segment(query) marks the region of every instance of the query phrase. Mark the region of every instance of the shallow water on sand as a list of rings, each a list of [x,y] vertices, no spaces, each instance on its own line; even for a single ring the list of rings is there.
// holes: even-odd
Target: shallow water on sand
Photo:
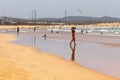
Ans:
[[[120,47],[107,46],[105,45],[92,43],[82,42],[78,41],[76,46],[75,53],[75,62],[79,63],[81,65],[89,68],[100,72],[114,77],[120,78],[120,63],[119,65],[120,57]],[[42,37],[41,36],[40,34],[36,33],[32,34],[30,33],[28,34],[24,33],[20,33],[19,35],[13,32],[9,34],[14,34],[19,40],[13,42],[16,44],[20,44],[30,46],[37,47],[41,51],[50,53],[61,57],[67,60],[71,60],[71,57],[72,51],[69,44],[70,40],[51,39],[46,39]]]

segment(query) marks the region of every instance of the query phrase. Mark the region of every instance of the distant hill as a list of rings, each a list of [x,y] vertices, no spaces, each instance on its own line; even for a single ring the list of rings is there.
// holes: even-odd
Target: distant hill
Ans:
[[[120,18],[116,18],[107,16],[104,16],[99,19],[102,21],[110,21],[117,22],[118,21],[119,23],[120,19]]]
[[[68,16],[65,18],[66,17],[60,18],[38,18],[38,20],[42,21],[46,21],[50,22],[48,21],[53,22],[51,21],[56,22],[65,22],[65,21],[69,23],[93,23],[106,22],[120,22],[120,18],[116,18],[107,16],[100,17],[96,17],[82,16]]]
[[[51,23],[49,24],[54,23],[59,23],[74,24],[91,24],[95,23],[110,22],[120,22],[120,18],[111,17],[107,16],[100,17],[96,17],[82,16],[66,16],[68,17],[58,18],[37,18],[36,21],[38,22],[42,22]],[[33,20],[31,19],[32,20],[28,19],[16,18],[4,17],[10,19],[15,22],[15,21],[18,22],[35,22],[34,18]],[[3,16],[2,18],[4,18]]]
[[[67,17],[66,17],[68,21],[83,21],[94,20],[98,20],[100,18],[94,17],[82,16],[69,16]],[[66,18],[60,18],[64,20]]]

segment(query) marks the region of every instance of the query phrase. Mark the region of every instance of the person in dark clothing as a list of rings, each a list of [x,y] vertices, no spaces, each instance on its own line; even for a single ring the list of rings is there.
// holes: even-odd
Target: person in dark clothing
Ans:
[[[17,27],[17,33],[19,33],[19,27]]]
[[[43,37],[47,37],[46,33]]]
[[[44,37],[45,41],[47,36],[46,34],[43,36],[41,37]]]
[[[36,31],[36,27],[34,27],[34,33]]]
[[[82,35],[84,31],[84,30],[82,28],[81,33]]]

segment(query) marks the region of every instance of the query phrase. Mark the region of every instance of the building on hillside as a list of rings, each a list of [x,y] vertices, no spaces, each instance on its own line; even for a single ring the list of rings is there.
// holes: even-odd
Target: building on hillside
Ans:
[[[0,24],[5,24],[6,25],[11,24],[13,20],[11,18],[7,17],[1,17],[0,20]]]

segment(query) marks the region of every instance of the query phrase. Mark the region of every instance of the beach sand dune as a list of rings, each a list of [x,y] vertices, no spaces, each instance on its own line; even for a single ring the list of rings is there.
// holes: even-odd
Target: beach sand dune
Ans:
[[[10,28],[8,29],[14,28],[18,28],[16,27],[23,28],[34,28],[32,27],[43,28],[41,29],[46,28],[48,29],[53,28],[51,29],[58,28],[69,28],[73,27],[82,28],[98,28],[111,27],[120,27],[120,23],[119,22],[116,22],[112,23],[101,23],[95,24],[81,25],[0,25],[0,29],[6,29]]]
[[[34,48],[25,46],[17,45],[9,43],[11,41],[15,40],[15,37],[12,36],[7,34],[0,34],[0,54],[0,80],[118,80],[118,79],[113,78],[89,69],[82,67],[76,63],[75,63],[71,61],[67,61],[61,58],[46,53],[40,52],[36,49]]]

